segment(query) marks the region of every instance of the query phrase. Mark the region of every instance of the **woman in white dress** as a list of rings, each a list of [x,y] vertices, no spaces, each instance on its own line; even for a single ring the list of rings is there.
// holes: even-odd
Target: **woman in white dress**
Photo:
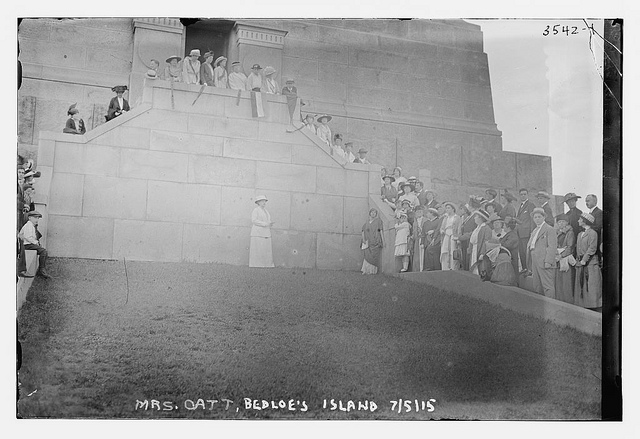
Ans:
[[[482,209],[477,209],[473,214],[476,226],[470,237],[470,247],[471,251],[470,262],[470,268],[473,267],[472,273],[479,274],[477,266],[474,266],[480,258],[486,251],[486,244],[491,239],[492,233],[491,229],[486,224],[490,216]]]
[[[255,203],[258,205],[252,212],[252,224],[250,246],[249,267],[274,267],[272,252],[271,229],[274,223],[271,219],[269,212],[265,208],[267,200],[266,196],[260,195],[256,197]]]
[[[458,236],[460,231],[461,221],[460,217],[456,213],[456,206],[450,202],[444,203],[445,214],[442,220],[440,229],[441,239],[441,248],[440,259],[442,270],[460,270],[460,261],[454,259],[454,251],[458,246]]]
[[[318,117],[316,121],[320,124],[317,127],[317,134],[319,138],[329,146],[332,146],[332,135],[330,127],[328,126],[328,122],[333,118],[330,116],[325,114]]]
[[[277,72],[276,69],[271,66],[267,66],[264,71],[265,78],[262,87],[262,91],[268,94],[281,94],[281,89],[277,81],[274,77],[274,74]]]
[[[220,88],[228,88],[228,74],[226,70],[227,57],[221,56],[215,60],[214,65],[214,86]]]

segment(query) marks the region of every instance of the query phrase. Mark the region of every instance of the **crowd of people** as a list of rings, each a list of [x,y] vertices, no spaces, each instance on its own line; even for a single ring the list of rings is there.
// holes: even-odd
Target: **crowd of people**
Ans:
[[[396,167],[390,175],[383,169],[380,197],[395,215],[395,239],[393,243],[385,243],[383,224],[376,209],[370,209],[368,221],[362,227],[363,274],[376,274],[380,269],[382,249],[385,245],[393,245],[399,271],[468,270],[485,280],[504,285],[516,286],[520,277],[531,277],[533,288],[539,294],[586,308],[599,309],[602,305],[602,282],[601,277],[603,212],[597,205],[597,197],[591,193],[584,200],[589,211],[583,212],[575,206],[580,196],[570,192],[563,197],[568,211],[554,217],[549,203],[551,196],[543,190],[536,193],[537,204],[529,199],[529,191],[524,188],[519,190],[518,197],[505,190],[499,198],[496,189],[486,189],[484,196],[470,196],[467,203],[439,202],[435,190],[424,190],[424,185],[415,177],[403,178],[401,168]]]
[[[18,277],[33,277],[27,273],[25,250],[35,250],[39,258],[39,267],[36,275],[46,278],[51,278],[46,269],[47,253],[46,249],[42,246],[40,240],[42,236],[38,229],[38,224],[39,220],[42,216],[35,208],[34,195],[35,197],[34,179],[40,177],[42,174],[34,169],[34,162],[31,160],[25,160],[22,156],[18,155],[17,162],[17,238],[16,259]]]

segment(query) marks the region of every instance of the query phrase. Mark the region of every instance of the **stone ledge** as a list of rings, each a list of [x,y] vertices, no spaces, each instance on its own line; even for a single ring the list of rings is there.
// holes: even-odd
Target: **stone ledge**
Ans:
[[[516,287],[505,287],[488,282],[481,281],[479,277],[465,271],[434,271],[432,272],[406,273],[394,273],[393,275],[407,281],[431,285],[436,288],[498,305],[504,308],[550,322],[560,326],[569,327],[590,335],[602,336],[602,314],[542,296]],[[469,289],[469,283],[473,283],[473,288]]]

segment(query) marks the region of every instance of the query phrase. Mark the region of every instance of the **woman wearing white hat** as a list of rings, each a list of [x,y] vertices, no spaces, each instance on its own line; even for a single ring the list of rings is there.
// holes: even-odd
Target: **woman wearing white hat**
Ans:
[[[250,267],[274,267],[272,252],[271,229],[274,223],[265,207],[267,199],[263,194],[256,197],[255,203],[257,204],[252,213],[252,224],[250,245],[249,264]]]
[[[281,90],[278,83],[274,77],[275,73],[276,73],[276,69],[271,66],[267,66],[264,70],[265,79],[262,85],[262,91],[269,94],[281,94]]]
[[[214,65],[214,83],[215,87],[222,88],[229,88],[228,83],[228,74],[226,69],[227,57],[221,56],[215,60]]]
[[[200,55],[200,49],[193,49],[185,59],[183,62],[183,81],[188,84],[200,84],[200,63],[199,59]]]

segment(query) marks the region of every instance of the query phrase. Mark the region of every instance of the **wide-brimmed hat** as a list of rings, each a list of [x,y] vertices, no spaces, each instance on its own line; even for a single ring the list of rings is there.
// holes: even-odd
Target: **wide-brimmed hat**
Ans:
[[[498,215],[494,213],[495,214],[490,215],[488,219],[488,222],[492,224],[496,221],[501,221],[504,225],[504,220]]]
[[[443,205],[444,206],[446,207],[447,205],[451,206],[455,213],[457,211],[457,207],[453,202],[447,201],[448,202],[444,202]]]
[[[199,49],[192,49],[189,54],[189,56],[196,56],[200,57],[201,54]]]
[[[326,122],[328,122],[332,120],[332,116],[326,115],[328,114],[324,114],[322,115],[317,117],[317,121],[320,122],[321,122],[322,119],[326,119]]]
[[[388,178],[392,181],[390,182],[395,182],[395,177],[392,175],[390,175],[388,174],[384,176],[383,179],[384,180]]]
[[[557,223],[557,221],[559,221],[563,220],[567,222],[569,222],[569,218],[566,214],[562,213],[562,214],[557,215],[555,219]]]
[[[209,57],[211,56],[212,57],[214,56],[214,52],[212,51],[207,51],[203,56],[204,59],[205,57],[205,60]]]
[[[260,70],[263,68],[258,64],[254,64],[251,69],[253,70],[254,69]]]
[[[214,62],[214,66],[216,66],[223,61],[227,60],[227,58],[223,56],[221,56],[217,58],[216,59]]]
[[[595,223],[595,219],[593,215],[587,212],[583,212],[581,215],[581,218],[589,224],[587,225],[592,225]]]
[[[271,66],[267,66],[266,68],[265,66],[264,72],[265,76],[267,76],[276,73],[276,69],[275,68]]]
[[[570,200],[575,199],[581,198],[583,197],[576,195],[578,194],[572,193],[568,193],[564,196],[564,200],[563,200],[565,203]]]
[[[489,220],[489,214],[483,209],[478,209],[471,214],[473,215],[477,215],[487,221]]]
[[[125,85],[119,85],[112,87],[112,91],[117,93],[124,92],[128,90],[128,87]]]
[[[437,216],[439,212],[438,211],[436,208],[430,207],[432,208],[427,208],[426,211],[430,212]]]
[[[230,64],[233,66],[238,65],[240,65],[240,62],[238,61],[234,61]]]
[[[551,198],[549,194],[545,191],[539,191],[536,195],[537,198],[544,198],[548,200]]]
[[[496,197],[497,195],[497,191],[494,189],[491,188],[486,190],[485,191],[486,194],[490,194],[492,197]]]
[[[401,183],[398,186],[398,187],[403,188],[407,186],[411,187],[411,184],[407,181],[405,181]]]
[[[268,201],[267,197],[264,195],[258,195],[255,200],[254,203],[258,204],[257,203],[260,201],[265,200],[263,201]]]
[[[531,217],[533,217],[534,214],[539,213],[543,215],[546,219],[546,213],[543,208],[539,207],[537,207],[533,209],[531,213]]]
[[[294,80],[289,78],[288,80],[287,78],[285,84],[292,84],[296,82]]]
[[[27,216],[30,217],[42,217],[42,214],[35,210],[28,212]]]
[[[151,79],[157,79],[157,74],[156,70],[150,69],[148,71],[147,69],[146,75],[145,73],[146,78]]]
[[[79,111],[76,107],[77,103],[75,103],[71,105],[68,110],[68,115],[71,115],[79,113]]]
[[[173,55],[175,56],[171,56],[165,60],[167,61],[165,62],[169,63],[174,59],[176,59],[178,62],[182,60],[182,58],[178,56]]]
[[[364,148],[361,147],[358,151],[358,153],[367,153],[368,151]]]

